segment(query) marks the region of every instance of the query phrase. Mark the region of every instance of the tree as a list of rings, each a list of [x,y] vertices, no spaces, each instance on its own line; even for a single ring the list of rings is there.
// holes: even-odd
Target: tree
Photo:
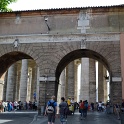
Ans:
[[[18,1],[16,0],[0,0],[0,12],[2,12],[13,11],[7,7],[10,3]]]

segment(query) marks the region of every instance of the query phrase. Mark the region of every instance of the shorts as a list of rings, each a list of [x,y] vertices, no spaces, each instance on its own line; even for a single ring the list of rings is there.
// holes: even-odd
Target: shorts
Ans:
[[[48,116],[48,122],[50,122],[54,123],[55,121],[55,114],[51,113],[49,113]]]

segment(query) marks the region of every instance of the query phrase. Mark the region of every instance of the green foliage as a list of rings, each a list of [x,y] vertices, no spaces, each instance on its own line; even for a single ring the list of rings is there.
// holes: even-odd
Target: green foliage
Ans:
[[[0,0],[0,12],[4,12],[13,11],[7,7],[10,3],[18,1],[16,0]]]

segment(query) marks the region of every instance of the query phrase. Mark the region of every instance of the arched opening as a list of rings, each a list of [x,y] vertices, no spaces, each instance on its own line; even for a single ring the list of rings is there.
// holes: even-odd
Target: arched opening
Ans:
[[[105,58],[103,56],[96,52],[91,50],[85,49],[79,49],[81,50],[76,50],[68,54],[64,57],[62,59],[58,65],[56,71],[56,82],[57,80],[56,87],[56,93],[57,95],[58,87],[60,84],[61,86],[60,81],[60,75],[65,68],[67,68],[68,65],[72,62],[76,60],[83,59],[87,58],[95,61],[100,63],[106,70],[106,72],[109,72],[109,83],[111,78],[111,70],[109,64]],[[102,78],[105,78],[101,80],[103,80],[106,81],[108,77],[107,73],[103,73],[105,74],[102,74]],[[86,82],[84,80],[86,79],[83,79],[82,82]],[[99,75],[98,74],[96,78],[98,78]],[[95,90],[97,90],[97,89],[95,86]],[[84,73],[85,75],[85,71],[84,69]],[[78,88],[76,91],[79,90]],[[99,81],[100,83],[100,78]],[[90,81],[89,82],[90,84]],[[92,81],[91,82],[92,84]],[[98,84],[97,85],[98,87]]]
[[[13,52],[12,52],[5,54],[4,55],[0,57],[0,68],[1,66],[0,71],[0,78],[4,72],[14,63],[20,60],[25,59],[33,59],[33,58],[26,54],[21,52],[15,51]]]
[[[76,50],[71,52],[71,53],[68,54],[64,57],[62,59],[59,63],[56,70],[56,79],[58,80],[61,73],[64,68],[72,61],[76,59],[83,58],[81,57],[86,57],[94,59],[100,62],[106,67],[110,74],[110,70],[109,65],[106,59],[98,53],[94,51],[86,49],[79,49],[81,50]]]
[[[21,105],[22,102],[23,106],[22,109],[27,109],[27,105],[26,107],[25,104],[32,102],[32,103],[36,101],[37,101],[36,91],[37,77],[37,65],[33,58],[25,53],[17,51],[12,52],[8,53],[0,57],[0,67],[1,65],[0,72],[0,77],[1,75],[0,82],[1,80],[0,89],[1,91],[0,96],[0,100],[13,102],[16,101]],[[19,107],[18,109],[20,109]]]

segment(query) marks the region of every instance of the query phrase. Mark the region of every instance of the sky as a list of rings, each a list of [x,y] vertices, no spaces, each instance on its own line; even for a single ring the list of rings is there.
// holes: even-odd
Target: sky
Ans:
[[[117,5],[124,4],[124,0],[17,0],[17,2],[15,3],[10,4],[8,7],[12,9],[13,11],[20,10],[28,10],[43,9],[59,8],[64,8],[79,7],[95,6],[102,6]]]

